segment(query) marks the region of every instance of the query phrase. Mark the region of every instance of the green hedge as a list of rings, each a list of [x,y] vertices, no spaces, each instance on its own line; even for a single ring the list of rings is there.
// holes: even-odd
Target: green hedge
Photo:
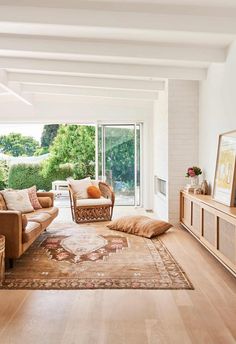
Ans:
[[[7,186],[8,173],[8,169],[7,165],[5,161],[0,161],[0,190],[2,190],[6,188]]]
[[[44,176],[42,173],[42,164],[25,164],[18,164],[10,166],[8,181],[8,187],[15,189],[22,189],[30,187],[36,185],[37,189],[48,191],[52,189],[52,181],[59,180],[64,180],[69,177],[73,175],[73,171],[70,165],[64,165],[59,168],[52,174]]]

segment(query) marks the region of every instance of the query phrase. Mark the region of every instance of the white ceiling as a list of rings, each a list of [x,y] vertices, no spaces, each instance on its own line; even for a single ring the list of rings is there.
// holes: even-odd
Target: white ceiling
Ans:
[[[31,104],[30,95],[44,94],[51,95],[86,97],[125,99],[142,99],[146,101],[156,100],[161,88],[157,81],[170,79],[202,80],[206,77],[207,69],[211,63],[224,63],[227,57],[228,46],[236,39],[236,0],[130,0],[126,1],[118,0],[88,1],[68,0],[21,0],[0,0],[0,85],[0,97],[3,102],[7,92],[26,104]],[[141,98],[140,89],[143,94]]]

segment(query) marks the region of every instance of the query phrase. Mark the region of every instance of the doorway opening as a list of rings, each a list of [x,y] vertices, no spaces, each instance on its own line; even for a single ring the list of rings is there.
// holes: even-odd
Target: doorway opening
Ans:
[[[105,181],[113,187],[116,195],[116,205],[141,206],[142,202],[141,168],[142,152],[142,123],[135,123],[133,124],[99,124],[97,127],[97,165],[96,163],[97,177]]]

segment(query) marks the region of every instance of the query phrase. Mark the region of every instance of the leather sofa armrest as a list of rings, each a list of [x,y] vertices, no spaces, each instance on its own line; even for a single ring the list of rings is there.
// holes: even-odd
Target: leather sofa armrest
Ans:
[[[0,211],[0,234],[4,235],[5,237],[5,251],[6,257],[11,258],[19,258],[22,252],[22,216],[21,212],[17,211],[11,211],[9,210],[3,211],[4,210]]]
[[[51,199],[52,203],[51,207],[52,206],[54,205],[54,193],[52,192],[37,192],[37,196],[41,198],[45,197],[49,197]]]

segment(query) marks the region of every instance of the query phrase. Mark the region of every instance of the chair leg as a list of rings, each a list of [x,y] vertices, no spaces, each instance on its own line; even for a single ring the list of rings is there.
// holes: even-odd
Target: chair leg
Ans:
[[[9,267],[11,270],[14,266],[14,259],[13,258],[9,258]]]
[[[113,212],[113,208],[112,206],[110,216],[110,220],[112,220]]]

